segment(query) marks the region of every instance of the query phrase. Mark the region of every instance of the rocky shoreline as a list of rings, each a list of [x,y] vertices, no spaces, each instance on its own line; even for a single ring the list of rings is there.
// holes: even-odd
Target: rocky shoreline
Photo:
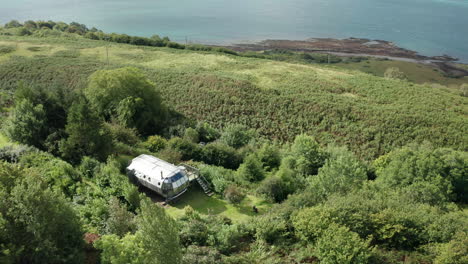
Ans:
[[[299,52],[316,53],[327,53],[339,56],[347,57],[352,56],[358,56],[382,58],[426,64],[430,65],[439,69],[448,75],[456,78],[461,77],[468,76],[468,70],[455,66],[458,59],[448,55],[434,56],[425,56],[418,53],[418,52],[399,47],[395,43],[383,40],[373,40],[361,38],[335,39],[331,38],[312,38],[305,40],[265,40],[257,43],[249,44],[234,44],[227,47],[239,52],[252,51],[261,51],[278,49],[279,50],[287,50]]]

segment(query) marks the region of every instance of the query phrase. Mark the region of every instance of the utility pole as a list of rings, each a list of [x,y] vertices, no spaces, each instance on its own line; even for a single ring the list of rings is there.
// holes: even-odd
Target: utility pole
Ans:
[[[107,67],[109,67],[109,56],[108,49],[108,45],[106,45],[106,51],[107,63]]]
[[[186,46],[188,44],[188,40],[187,36],[185,36],[185,40]]]
[[[330,64],[330,54],[328,52],[327,56],[328,54],[328,64]]]

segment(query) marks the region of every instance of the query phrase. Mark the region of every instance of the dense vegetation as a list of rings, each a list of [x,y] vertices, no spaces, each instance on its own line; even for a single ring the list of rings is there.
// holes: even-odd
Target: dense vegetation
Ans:
[[[413,84],[390,76],[386,79],[322,66],[309,66],[200,51],[195,52],[164,48],[143,48],[120,44],[108,47],[108,58],[104,42],[84,39],[71,32],[71,37],[2,37],[6,52],[0,56],[1,118],[0,151],[0,263],[96,263],[97,258],[102,263],[438,263],[467,263],[468,204],[468,171],[466,98],[451,90]],[[186,162],[197,167],[216,193],[213,201],[223,201],[243,211],[244,201],[253,195],[269,202],[271,209],[247,208],[251,214],[243,221],[218,215],[208,208],[204,212],[188,206],[175,218],[168,214],[173,208],[156,204],[126,177],[125,168],[129,159],[142,153],[152,154],[174,163]],[[6,25],[14,29],[25,25]],[[189,192],[197,192],[196,185]]]

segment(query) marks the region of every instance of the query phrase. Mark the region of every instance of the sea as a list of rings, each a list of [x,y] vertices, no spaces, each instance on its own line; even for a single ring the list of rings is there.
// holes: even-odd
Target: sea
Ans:
[[[75,21],[108,32],[125,33],[130,35],[149,36],[156,34],[169,37],[175,41],[183,43],[188,42],[192,43],[215,44],[251,43],[267,39],[281,39],[302,40],[310,38],[347,38],[352,37],[385,40],[391,41],[402,47],[417,51],[421,54],[430,56],[447,54],[459,58],[461,62],[468,63],[468,0],[39,0],[0,0],[0,23],[5,23],[12,19],[23,20],[49,20],[69,22]]]

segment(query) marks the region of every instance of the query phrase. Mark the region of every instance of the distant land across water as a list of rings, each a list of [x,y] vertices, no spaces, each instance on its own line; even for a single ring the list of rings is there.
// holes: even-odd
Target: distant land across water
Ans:
[[[169,37],[173,40],[183,43],[187,41],[198,43],[227,45],[233,43],[247,43],[270,39],[284,39],[301,40],[311,38],[345,38],[352,37],[387,40],[394,42],[399,46],[416,51],[424,55],[432,56],[446,54],[459,58],[461,62],[468,63],[468,0],[241,0],[151,0],[45,0],[39,1],[25,0],[3,1],[0,10],[0,23],[5,23],[12,19],[23,21],[30,19],[35,20],[49,20],[69,22],[75,21],[108,32],[125,33],[130,35],[149,36],[156,34]]]

